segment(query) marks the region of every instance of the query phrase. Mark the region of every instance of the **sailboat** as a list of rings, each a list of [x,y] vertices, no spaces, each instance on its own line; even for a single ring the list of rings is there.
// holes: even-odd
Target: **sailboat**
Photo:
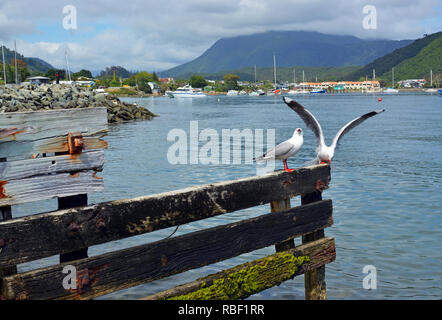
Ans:
[[[393,87],[389,88],[386,89],[382,92],[391,94],[395,93],[397,93],[400,92],[396,89],[394,89],[394,68],[392,68],[392,86]]]
[[[3,41],[1,41],[2,51],[3,70],[4,82],[4,84],[5,88],[7,84],[6,71],[6,66],[5,61],[4,48]]]
[[[281,90],[279,89],[277,89],[277,85],[276,66],[276,58],[274,54],[273,58],[274,62],[274,90],[267,93],[268,96],[274,95],[281,94]]]

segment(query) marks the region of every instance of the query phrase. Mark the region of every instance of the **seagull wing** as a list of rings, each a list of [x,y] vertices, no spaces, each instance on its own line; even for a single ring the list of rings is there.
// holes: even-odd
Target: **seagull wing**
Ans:
[[[307,127],[311,129],[315,135],[317,140],[317,146],[318,148],[323,145],[325,145],[324,140],[322,129],[319,123],[313,115],[306,109],[296,101],[289,98],[283,97],[283,101],[294,111],[298,114],[305,123]]]
[[[283,156],[290,152],[294,146],[289,140],[288,140],[279,144],[274,148],[273,148],[260,157],[255,160],[260,161],[264,161],[274,159],[278,159]]]
[[[340,129],[339,131],[334,138],[332,143],[331,148],[335,149],[340,140],[342,136],[349,132],[352,129],[363,122],[367,119],[385,111],[385,109],[381,109],[383,110],[373,111],[365,114],[353,120]]]

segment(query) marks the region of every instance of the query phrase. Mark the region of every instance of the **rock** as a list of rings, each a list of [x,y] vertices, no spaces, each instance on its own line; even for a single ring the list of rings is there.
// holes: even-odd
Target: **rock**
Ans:
[[[0,112],[32,111],[56,109],[107,107],[108,116],[108,123],[120,123],[124,121],[152,119],[155,115],[147,109],[131,104],[121,102],[119,98],[110,94],[99,93],[87,88],[75,87],[63,85],[41,85],[37,86],[29,84],[11,88],[4,88],[0,89]]]

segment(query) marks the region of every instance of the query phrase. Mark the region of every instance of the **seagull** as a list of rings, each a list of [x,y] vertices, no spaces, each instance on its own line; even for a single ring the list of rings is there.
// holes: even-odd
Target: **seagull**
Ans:
[[[367,119],[385,111],[385,109],[370,112],[363,115],[351,121],[341,128],[334,138],[330,147],[325,144],[323,133],[322,129],[319,123],[313,115],[306,109],[296,101],[288,98],[283,97],[283,101],[294,111],[298,114],[305,123],[307,127],[311,129],[315,135],[317,140],[317,146],[316,151],[317,157],[314,162],[323,164],[327,163],[331,164],[331,160],[333,159],[336,147],[343,135],[347,133],[352,129],[363,122]]]
[[[284,170],[288,172],[292,172],[296,169],[289,169],[287,163],[287,159],[295,155],[301,148],[303,144],[303,132],[301,128],[297,128],[294,132],[291,138],[279,144],[274,148],[268,151],[264,154],[255,160],[259,162],[271,160],[283,160]]]

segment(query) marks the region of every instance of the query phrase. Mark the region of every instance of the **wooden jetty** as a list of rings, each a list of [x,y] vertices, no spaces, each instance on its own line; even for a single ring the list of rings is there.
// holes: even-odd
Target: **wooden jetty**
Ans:
[[[87,193],[104,190],[104,181],[96,174],[103,169],[106,142],[102,140],[107,131],[106,108],[90,108],[40,112],[0,114],[0,255],[0,295],[2,299],[89,299],[208,265],[256,250],[275,245],[275,253],[264,258],[249,262],[168,290],[149,296],[144,299],[242,299],[300,275],[304,274],[306,299],[326,299],[325,265],[333,261],[336,255],[334,239],[324,235],[324,229],[333,224],[331,200],[322,200],[322,190],[328,187],[330,180],[330,166],[324,165],[302,168],[292,173],[278,171],[265,175],[183,189],[159,194],[87,205]],[[270,204],[270,213],[236,222],[94,256],[88,258],[89,247],[265,204]],[[58,197],[58,210],[21,217],[14,217],[12,206],[22,203]],[[59,255],[60,264],[18,273],[16,265]],[[76,289],[63,288],[64,268],[69,265],[77,270]],[[290,198],[301,195],[301,206],[291,207]],[[302,238],[302,244],[294,246],[296,237]]]

